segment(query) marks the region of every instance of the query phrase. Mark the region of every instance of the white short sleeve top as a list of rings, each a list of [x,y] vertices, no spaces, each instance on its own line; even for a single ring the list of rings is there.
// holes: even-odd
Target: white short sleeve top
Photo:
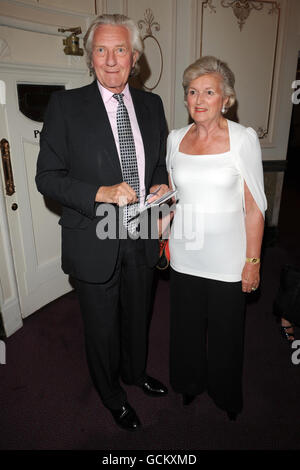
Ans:
[[[170,249],[171,265],[174,270],[184,273],[222,281],[233,282],[240,282],[246,254],[246,236],[244,216],[244,181],[245,181],[263,215],[267,206],[264,190],[260,144],[256,132],[251,128],[247,128],[227,119],[229,132],[230,148],[228,152],[211,155],[195,155],[185,154],[179,151],[180,142],[191,126],[172,131],[168,137],[167,152],[167,167],[173,186],[177,191],[177,203],[170,236]]]

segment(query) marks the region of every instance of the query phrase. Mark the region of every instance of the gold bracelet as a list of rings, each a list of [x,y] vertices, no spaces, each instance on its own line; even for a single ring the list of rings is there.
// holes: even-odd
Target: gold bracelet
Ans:
[[[246,262],[253,264],[256,264],[260,263],[260,258],[253,257],[251,258],[246,257]]]

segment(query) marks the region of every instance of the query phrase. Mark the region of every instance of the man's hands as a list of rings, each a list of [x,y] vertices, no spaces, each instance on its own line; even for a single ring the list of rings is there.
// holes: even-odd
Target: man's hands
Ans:
[[[136,193],[126,182],[124,182],[111,186],[103,186],[99,187],[95,200],[97,202],[106,203],[110,203],[115,204],[119,206],[123,206],[134,203],[138,202],[138,199]]]
[[[138,198],[135,191],[125,182],[124,182],[111,186],[103,186],[99,187],[98,191],[95,198],[96,202],[117,204],[115,205],[122,206],[138,202]],[[165,184],[155,185],[151,187],[149,192],[150,194],[155,192],[155,194],[147,199],[147,202],[151,203],[169,191],[169,187]]]

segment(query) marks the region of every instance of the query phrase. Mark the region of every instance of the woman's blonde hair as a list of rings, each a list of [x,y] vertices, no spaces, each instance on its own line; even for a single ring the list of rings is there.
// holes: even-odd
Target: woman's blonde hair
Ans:
[[[204,56],[193,63],[185,69],[183,76],[183,85],[186,101],[186,96],[191,82],[201,76],[208,74],[216,73],[220,75],[221,79],[223,92],[223,96],[229,98],[225,108],[230,108],[235,103],[236,99],[236,94],[234,89],[235,79],[234,75],[226,63],[220,60],[213,56]]]

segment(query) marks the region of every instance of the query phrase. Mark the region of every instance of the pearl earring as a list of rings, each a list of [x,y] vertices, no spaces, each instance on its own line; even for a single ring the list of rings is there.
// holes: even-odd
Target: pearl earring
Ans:
[[[222,111],[223,114],[226,113],[226,109],[224,105],[223,104]]]

